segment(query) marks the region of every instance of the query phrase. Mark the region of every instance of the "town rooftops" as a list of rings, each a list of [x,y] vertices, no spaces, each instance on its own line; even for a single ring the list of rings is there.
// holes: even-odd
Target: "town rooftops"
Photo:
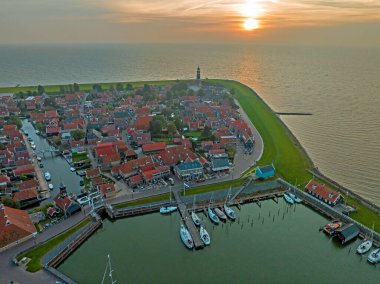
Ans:
[[[35,173],[35,170],[33,166],[29,166],[29,167],[18,168],[13,171],[15,176],[17,176],[25,174],[30,174]]]
[[[100,174],[99,168],[94,168],[92,169],[87,169],[86,172],[86,176],[87,178],[91,178],[99,176]]]
[[[340,196],[341,195],[337,192],[329,188],[324,185],[317,182],[313,180],[310,180],[308,184],[307,184],[305,188],[310,192],[312,192],[316,195],[332,203],[335,203]]]
[[[202,168],[202,166],[200,162],[196,161],[191,161],[193,162],[187,162],[181,163],[177,165],[178,169],[180,169],[182,171],[190,170],[200,168]]]
[[[38,196],[37,191],[34,189],[24,189],[26,190],[21,190],[17,192],[13,195],[13,200],[16,201],[21,202],[33,199],[36,199]]]

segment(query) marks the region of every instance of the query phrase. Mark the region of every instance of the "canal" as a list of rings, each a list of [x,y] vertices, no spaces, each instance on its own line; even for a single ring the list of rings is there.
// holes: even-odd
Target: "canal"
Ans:
[[[305,206],[299,205],[290,207],[281,199],[278,204],[272,201],[262,202],[261,209],[255,204],[243,205],[240,211],[236,209],[240,219],[233,223],[229,222],[218,226],[212,225],[203,213],[199,214],[203,219],[212,241],[211,246],[199,251],[188,251],[180,241],[179,233],[180,217],[177,213],[167,216],[153,214],[119,220],[115,222],[105,220],[103,226],[61,265],[58,269],[79,283],[101,283],[106,265],[107,254],[111,255],[113,274],[118,283],[379,283],[380,275],[380,268],[367,263],[366,258],[355,254],[359,239],[344,246],[317,230],[320,226],[326,224],[328,220]]]
[[[70,166],[66,160],[61,156],[57,156],[53,155],[49,152],[45,152],[45,157],[43,157],[42,152],[50,150],[52,147],[44,137],[37,135],[33,126],[28,120],[23,120],[22,130],[28,133],[29,137],[33,140],[36,146],[35,153],[42,158],[41,162],[44,166],[41,171],[45,172],[48,171],[51,175],[51,181],[47,183],[51,183],[54,185],[54,189],[51,192],[51,197],[43,202],[42,204],[52,200],[56,196],[59,191],[59,187],[61,182],[62,182],[66,185],[68,194],[72,192],[79,195],[81,189],[80,184],[81,177],[74,172],[70,172]]]

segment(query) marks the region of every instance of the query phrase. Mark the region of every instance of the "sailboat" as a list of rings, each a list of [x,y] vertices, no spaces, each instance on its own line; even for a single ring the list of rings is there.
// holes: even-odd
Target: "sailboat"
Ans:
[[[287,194],[291,197],[289,198],[293,199],[293,201],[297,203],[301,203],[302,201],[302,199],[301,199],[294,194],[288,191],[288,192]]]
[[[371,237],[369,238],[365,238],[362,243],[358,246],[357,251],[358,254],[364,254],[370,250],[373,244],[373,230],[372,228]]]
[[[200,226],[201,224],[201,220],[198,216],[194,211],[195,203],[195,194],[194,196],[193,207],[193,211],[191,213],[191,217],[193,221],[196,226]]]
[[[110,278],[111,284],[115,284],[117,281],[113,279],[113,274],[112,276],[113,270],[111,265],[111,261],[109,253],[108,255],[108,259],[105,271],[104,272],[103,278],[101,283],[104,284],[105,279],[107,274],[107,270],[108,272],[109,270],[108,275]]]
[[[224,204],[224,210],[229,219],[234,220],[236,219],[236,216],[235,211],[228,206],[227,205],[227,200],[229,199],[230,193],[231,187],[226,198],[226,200]]]
[[[192,249],[194,245],[193,242],[192,238],[189,231],[187,229],[183,224],[181,224],[180,229],[180,236],[182,241],[187,248]]]
[[[369,254],[368,259],[369,262],[375,264],[379,262],[380,262],[380,248],[378,248],[374,250]]]
[[[212,222],[216,223],[214,224],[219,224],[220,221],[219,218],[211,208],[212,199],[213,195],[213,192],[210,199],[210,201],[208,209],[208,215]]]
[[[226,221],[227,219],[227,217],[223,211],[216,207],[215,209],[214,207],[214,211],[219,218],[220,219],[223,221]]]
[[[164,206],[162,207],[161,207],[159,211],[160,211],[161,214],[168,214],[173,212],[177,210],[177,206]],[[170,204],[171,202],[171,186],[170,189],[170,194],[169,192],[170,198]]]
[[[205,245],[210,245],[211,239],[210,241],[210,237],[208,233],[204,227],[202,225],[200,228],[200,237],[202,241]]]
[[[285,192],[283,196],[285,201],[290,204],[294,204],[294,200],[286,193]]]

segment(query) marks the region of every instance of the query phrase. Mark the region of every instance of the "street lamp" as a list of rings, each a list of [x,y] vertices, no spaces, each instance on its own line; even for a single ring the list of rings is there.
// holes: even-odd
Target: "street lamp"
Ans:
[[[67,218],[66,211],[67,202],[66,204],[65,202],[64,206],[64,210],[65,220]]]

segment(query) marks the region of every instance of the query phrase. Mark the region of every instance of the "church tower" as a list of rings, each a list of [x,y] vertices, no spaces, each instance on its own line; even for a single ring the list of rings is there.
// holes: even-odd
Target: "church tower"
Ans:
[[[201,77],[200,72],[200,68],[198,65],[197,69],[196,78],[197,81],[200,81]]]

